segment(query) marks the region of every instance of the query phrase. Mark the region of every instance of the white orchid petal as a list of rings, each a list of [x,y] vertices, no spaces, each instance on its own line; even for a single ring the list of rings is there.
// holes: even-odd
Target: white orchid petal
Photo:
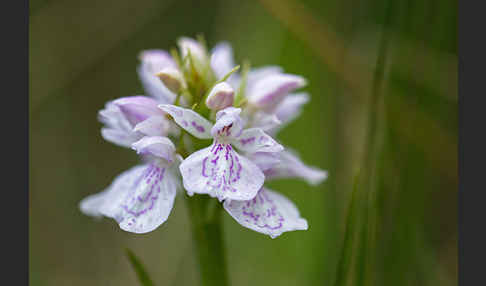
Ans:
[[[162,158],[169,162],[173,162],[174,157],[175,147],[169,138],[165,137],[157,136],[146,136],[138,141],[132,144],[132,148],[137,151],[138,154],[150,154],[157,157]]]
[[[80,204],[79,202],[79,207],[82,213],[86,215],[95,217],[99,218],[103,215],[99,212],[101,207],[105,201],[105,199],[107,191],[102,191],[104,192],[97,193],[89,196],[81,200]]]
[[[265,178],[261,170],[252,162],[234,151],[231,145],[219,143],[215,140],[212,146],[206,148],[198,151],[192,154],[181,163],[180,168],[184,186],[188,193],[208,194],[221,200],[227,199],[236,200],[247,200],[254,197],[263,184]]]
[[[302,106],[309,101],[309,97],[308,93],[297,93],[293,94],[290,94],[284,98],[280,105],[279,105],[275,111],[275,113],[280,121],[284,124],[289,122],[296,118],[300,114]]]
[[[176,68],[176,64],[168,52],[161,50],[146,50],[141,53],[139,57],[141,62],[137,70],[140,79],[147,94],[159,100],[160,103],[172,103],[177,95],[168,89],[156,75],[156,73],[167,67],[171,67]]]
[[[282,124],[276,125],[268,131],[271,134],[275,134],[281,129],[291,122],[300,115],[303,105],[309,101],[309,95],[306,93],[297,93],[295,94],[290,94],[284,98],[282,102],[279,104],[275,110],[276,117],[280,120]]]
[[[182,108],[174,105],[166,104],[158,105],[162,110],[171,115],[176,123],[182,128],[194,136],[200,139],[207,139],[212,138],[210,131],[213,125],[206,119],[197,113],[190,109]]]
[[[133,126],[146,119],[152,116],[162,116],[165,114],[156,106],[160,103],[154,99],[149,97],[143,96],[132,96],[126,97],[119,98],[113,101],[114,104],[118,106],[127,119],[131,124]]]
[[[277,115],[260,111],[257,112],[253,114],[251,122],[252,122],[251,127],[254,127],[259,128],[266,132],[272,130],[276,129],[281,123],[281,122],[277,116]]]
[[[263,152],[279,152],[283,150],[283,146],[275,141],[274,139],[259,128],[251,128],[243,131],[240,137],[231,142],[238,149],[248,153]]]
[[[88,215],[95,216],[106,215],[110,210],[110,206],[115,206],[120,203],[123,198],[130,188],[147,167],[144,165],[138,165],[127,170],[118,175],[106,189],[99,193],[88,196],[81,201],[80,206],[82,212]]]
[[[260,152],[254,152],[256,153],[245,154],[245,156],[253,162],[263,171],[265,171],[273,167],[279,163],[281,162],[279,158],[279,157],[278,153]]]
[[[187,37],[181,37],[177,42],[178,45],[180,49],[182,58],[184,59],[188,54],[190,52],[192,57],[196,62],[196,64],[203,64],[208,60],[206,54],[205,48],[197,41],[191,38]]]
[[[283,73],[283,69],[279,66],[264,66],[259,68],[254,68],[249,71],[247,77],[247,90],[251,90],[255,83],[271,75]]]
[[[282,178],[302,178],[308,183],[312,185],[316,185],[320,183],[326,179],[328,175],[326,171],[313,167],[305,165],[297,155],[292,153],[289,149],[281,152],[277,153],[278,158],[279,158],[281,162],[268,169],[264,172],[267,180]]]
[[[173,207],[178,183],[173,171],[165,167],[156,168],[150,172],[145,173],[138,185],[125,199],[118,210],[116,217],[119,222],[120,228],[126,231],[137,233],[144,233],[152,231],[166,221]]]
[[[292,202],[282,195],[263,187],[258,193],[256,197],[251,200],[245,201],[224,201],[224,209],[240,224],[245,227],[270,236],[271,238],[275,238],[285,232],[297,230],[308,230],[308,222],[303,218],[301,218],[297,208]]]
[[[306,80],[300,76],[289,74],[272,74],[256,82],[248,91],[248,102],[257,107],[269,112],[273,111],[289,92],[306,85]]]
[[[82,200],[80,204],[81,211],[86,214],[98,217],[101,215],[115,219],[123,230],[135,233],[144,233],[152,231],[166,221],[172,209],[178,185],[177,178],[174,173],[174,169],[164,165],[156,164],[150,164],[148,165],[138,165],[122,173],[115,178],[110,186],[102,192],[94,195],[89,196]]]
[[[223,77],[232,70],[235,65],[233,58],[233,51],[230,44],[226,42],[223,42],[216,45],[213,49],[211,53],[210,65],[214,72],[217,78],[219,79]],[[229,76],[232,77],[233,75]]]
[[[133,131],[139,132],[149,136],[164,136],[168,134],[170,129],[170,124],[166,117],[164,116],[152,116],[137,124],[133,129]]]
[[[103,110],[99,111],[98,116],[99,120],[105,125],[101,130],[101,134],[104,139],[119,146],[126,147],[130,147],[132,143],[140,139],[143,135],[138,132],[134,132],[132,124],[128,120],[118,106],[111,101],[105,105],[105,107]]]

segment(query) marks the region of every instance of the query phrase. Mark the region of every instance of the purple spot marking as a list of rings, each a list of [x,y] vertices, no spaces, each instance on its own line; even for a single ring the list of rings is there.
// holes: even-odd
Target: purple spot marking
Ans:
[[[244,138],[240,139],[240,142],[244,145],[245,145],[254,141],[255,139],[255,137],[251,137],[246,139]]]
[[[244,219],[245,221],[261,228],[266,228],[272,230],[280,229],[283,225],[284,219],[281,214],[277,212],[277,208],[273,201],[262,191],[260,191],[257,196],[252,200],[246,202],[241,209],[242,215],[251,219]]]
[[[264,143],[268,141],[270,139],[265,136],[260,136],[259,141],[259,143]]]
[[[129,206],[125,204],[121,206],[127,213],[137,217],[148,212],[153,209],[155,203],[159,197],[160,189],[159,182],[161,182],[163,178],[166,169],[157,167],[156,168],[152,163],[147,170],[142,173],[141,178],[136,180],[136,184],[132,185],[132,193],[135,192],[141,181],[141,179],[146,178],[145,182],[148,186],[141,186],[144,188],[149,188],[149,190],[145,197],[140,196],[134,197],[131,194],[127,203],[131,205]],[[136,222],[134,218],[132,218],[132,222],[127,225],[130,225]],[[155,175],[155,180],[151,184],[151,180]],[[154,189],[157,185],[157,191],[154,193]],[[135,211],[134,209],[137,208],[141,210]],[[146,206],[147,202],[150,205]]]
[[[203,133],[201,132],[205,132],[205,128],[203,126],[199,125],[196,125],[198,124],[194,121],[191,122],[192,125],[197,131]]]
[[[233,150],[232,146],[229,144],[223,144],[215,141],[215,142],[211,148],[209,155],[202,160],[202,176],[208,178],[205,184],[207,187],[209,192],[222,193],[229,191],[234,192],[238,191],[231,185],[240,179],[241,168],[241,164],[239,163],[238,156]],[[219,160],[223,155],[227,163],[223,165]]]

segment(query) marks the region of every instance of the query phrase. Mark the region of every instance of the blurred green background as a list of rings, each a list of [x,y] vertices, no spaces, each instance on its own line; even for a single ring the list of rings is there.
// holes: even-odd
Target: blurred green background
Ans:
[[[238,62],[248,58],[254,66],[273,64],[282,65],[286,72],[306,76],[311,100],[300,117],[279,134],[279,140],[299,152],[306,163],[328,170],[330,179],[315,188],[297,180],[278,180],[267,185],[293,199],[309,223],[309,230],[287,233],[274,240],[240,226],[228,215],[224,214],[224,232],[232,285],[455,285],[457,280],[457,15],[457,0],[330,0],[178,1],[172,0],[114,1],[30,0],[30,68],[29,264],[31,285],[139,285],[136,276],[124,254],[124,248],[130,248],[141,258],[157,285],[199,285],[186,207],[179,196],[169,220],[155,231],[142,236],[121,231],[112,219],[97,221],[81,214],[77,205],[82,198],[105,188],[116,175],[137,163],[137,157],[133,151],[114,146],[101,138],[97,113],[107,100],[143,93],[136,71],[137,55],[141,50],[155,48],[168,49],[174,45],[177,37],[203,34],[210,47],[222,40],[231,41]],[[372,152],[367,146],[371,117],[376,123]],[[372,187],[361,184],[364,175]],[[366,192],[374,194],[370,200]],[[371,232],[371,241],[365,234]]]

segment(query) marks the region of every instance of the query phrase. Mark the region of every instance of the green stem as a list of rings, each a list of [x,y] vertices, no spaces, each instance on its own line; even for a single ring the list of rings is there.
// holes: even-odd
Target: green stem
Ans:
[[[189,212],[192,230],[193,242],[196,250],[197,262],[201,279],[201,285],[208,286],[224,286],[229,285],[225,258],[222,226],[221,217],[221,206],[219,203],[215,205],[210,203],[215,199],[204,196],[196,195],[186,200],[188,205]]]

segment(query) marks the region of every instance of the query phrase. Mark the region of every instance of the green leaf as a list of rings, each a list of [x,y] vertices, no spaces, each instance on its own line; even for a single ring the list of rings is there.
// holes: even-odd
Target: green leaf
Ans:
[[[141,262],[131,250],[127,248],[126,250],[126,254],[131,264],[137,275],[141,285],[144,286],[154,286],[154,284],[148,274]]]
[[[357,216],[357,208],[359,207],[357,204],[359,173],[354,180],[353,189],[350,200],[347,213],[343,244],[336,271],[335,281],[334,285],[337,286],[342,285],[346,285],[347,280],[345,279],[349,278],[349,272],[351,259],[353,255],[353,231],[355,228]]]

